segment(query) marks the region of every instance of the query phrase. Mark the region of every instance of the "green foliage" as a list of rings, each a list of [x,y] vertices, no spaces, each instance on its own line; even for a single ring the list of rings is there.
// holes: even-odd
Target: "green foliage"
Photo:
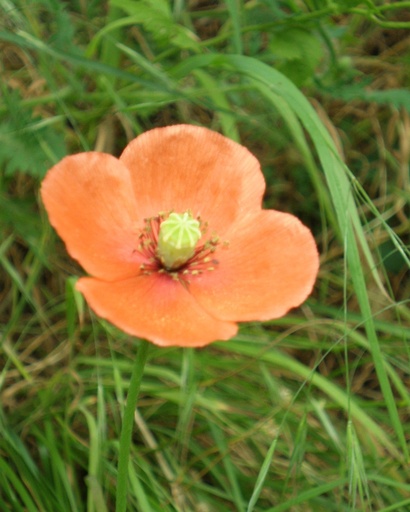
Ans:
[[[99,512],[116,510],[118,458],[129,452],[130,466],[121,465],[121,475],[128,473],[127,511],[335,511],[407,511],[410,489],[408,481],[410,314],[409,191],[409,79],[401,29],[410,27],[402,12],[409,2],[308,1],[276,0],[190,2],[159,0],[84,2],[0,0],[1,19],[0,174],[0,453],[0,510]],[[90,314],[73,284],[80,271],[53,234],[38,202],[38,186],[47,169],[69,152],[95,149],[118,155],[129,139],[150,128],[179,122],[203,124],[245,144],[260,160],[267,179],[266,206],[296,213],[315,231],[321,254],[321,273],[314,294],[300,310],[274,322],[243,325],[236,339],[195,351],[151,347],[142,383],[138,409],[124,414],[136,423],[129,448],[119,434],[135,358],[142,346]]]
[[[358,84],[356,85],[345,85],[328,92],[334,97],[342,99],[345,101],[358,101],[373,102],[382,105],[389,105],[398,109],[403,108],[410,112],[410,91],[406,89],[393,89],[378,91],[380,90],[368,90],[363,87],[363,84]]]
[[[269,49],[273,57],[275,67],[283,73],[297,85],[303,85],[307,80],[312,78],[323,56],[324,51],[323,46],[315,34],[307,30],[296,28],[291,28],[278,31],[273,35],[269,44]]]
[[[7,239],[9,233],[14,233],[10,237],[17,237],[31,248],[38,258],[45,262],[46,260],[39,249],[41,242],[41,221],[37,213],[37,205],[34,198],[28,199],[18,199],[7,196],[2,193],[0,196],[0,234],[4,244]]]
[[[47,169],[66,154],[66,149],[62,133],[56,130],[57,126],[61,131],[62,118],[57,116],[46,119],[36,116],[31,108],[24,108],[20,94],[16,91],[8,91],[3,86],[3,99],[7,115],[3,118],[3,122],[0,126],[0,165],[3,169],[6,177],[18,172],[25,173],[34,177],[43,177]]]
[[[141,24],[144,28],[153,38],[158,45],[160,49],[167,49],[170,45],[181,49],[200,50],[196,36],[185,27],[176,23],[173,18],[169,3],[165,0],[159,0],[155,1],[149,0],[134,1],[128,0],[113,0],[112,5],[116,6],[127,13],[132,17],[127,20],[130,24]]]

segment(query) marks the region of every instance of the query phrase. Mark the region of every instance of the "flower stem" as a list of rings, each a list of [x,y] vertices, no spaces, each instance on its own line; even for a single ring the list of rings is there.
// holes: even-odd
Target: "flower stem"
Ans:
[[[134,414],[136,407],[140,389],[141,382],[148,353],[149,344],[146,340],[142,340],[138,350],[133,369],[128,391],[127,400],[123,416],[119,447],[119,455],[117,479],[116,506],[115,512],[126,512],[127,506],[128,480],[128,466],[134,420]]]

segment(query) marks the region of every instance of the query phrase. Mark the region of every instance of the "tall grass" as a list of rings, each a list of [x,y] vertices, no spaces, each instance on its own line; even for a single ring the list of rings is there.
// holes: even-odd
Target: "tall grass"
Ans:
[[[295,213],[314,231],[321,253],[321,272],[313,295],[300,309],[277,321],[245,324],[235,339],[199,350],[150,348],[135,415],[128,470],[127,511],[379,511],[407,511],[410,505],[409,462],[409,344],[410,338],[409,163],[410,105],[408,55],[409,2],[329,2],[261,1],[192,2],[159,0],[83,2],[0,0],[1,87],[0,106],[0,262],[1,266],[0,297],[0,510],[98,512],[115,510],[119,452],[127,447],[119,438],[132,369],[141,344],[93,315],[73,287],[75,277],[81,273],[49,226],[38,197],[38,184],[48,168],[66,154],[92,149],[119,154],[129,139],[153,127],[182,122],[205,125],[243,143],[261,160],[267,182],[265,206]]]

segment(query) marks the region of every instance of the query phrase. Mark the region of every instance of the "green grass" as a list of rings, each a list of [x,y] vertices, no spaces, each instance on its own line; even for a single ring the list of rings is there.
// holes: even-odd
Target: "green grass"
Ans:
[[[0,0],[1,87],[0,109],[0,511],[112,512],[116,510],[118,458],[128,448],[121,431],[130,380],[142,344],[95,317],[74,289],[75,277],[82,274],[50,227],[37,192],[46,170],[66,154],[95,149],[118,155],[129,139],[153,127],[182,122],[208,126],[247,146],[260,159],[267,182],[266,207],[292,212],[313,229],[321,254],[321,271],[313,294],[301,308],[274,322],[244,324],[235,339],[196,350],[149,348],[129,450],[128,487],[126,511],[353,512],[406,512],[409,508],[410,309],[409,168],[410,104],[407,37],[409,2],[242,1],[196,2],[157,0],[94,2]]]

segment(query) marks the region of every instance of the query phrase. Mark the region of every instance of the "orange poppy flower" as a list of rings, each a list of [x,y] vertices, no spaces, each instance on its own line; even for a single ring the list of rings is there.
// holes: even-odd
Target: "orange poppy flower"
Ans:
[[[66,244],[69,254],[80,263],[90,276],[78,279],[77,287],[95,312],[129,334],[144,338],[162,346],[204,346],[216,340],[226,340],[237,334],[237,322],[274,319],[285,315],[291,308],[299,306],[310,294],[318,272],[318,252],[311,232],[295,217],[289,214],[261,208],[265,184],[258,161],[246,148],[208,129],[187,125],[177,125],[148,131],[130,142],[119,159],[105,153],[87,152],[66,157],[48,172],[42,184],[41,195],[51,223]]]

